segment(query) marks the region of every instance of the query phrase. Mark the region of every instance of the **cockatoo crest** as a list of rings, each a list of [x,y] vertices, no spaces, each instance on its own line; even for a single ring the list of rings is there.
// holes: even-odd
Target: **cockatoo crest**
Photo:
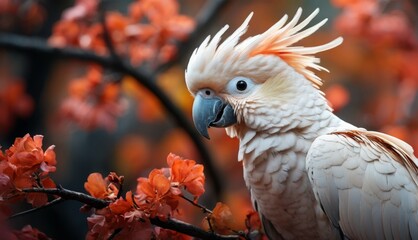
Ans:
[[[317,9],[303,21],[298,24],[300,18],[303,10],[299,7],[293,19],[286,24],[288,16],[284,15],[279,21],[262,34],[250,37],[238,44],[240,37],[247,31],[249,22],[254,13],[250,13],[241,26],[220,44],[221,38],[229,26],[224,26],[211,40],[209,35],[193,53],[188,64],[186,74],[186,82],[189,87],[192,78],[195,86],[197,79],[192,77],[195,74],[199,75],[201,81],[205,81],[205,76],[215,72],[220,73],[227,76],[231,72],[239,73],[239,69],[249,69],[259,67],[268,70],[269,67],[251,60],[254,56],[263,55],[272,55],[280,57],[286,63],[313,83],[314,87],[319,87],[322,83],[320,78],[313,73],[309,68],[328,71],[319,65],[320,59],[312,55],[335,47],[342,43],[343,39],[340,37],[326,44],[311,47],[295,46],[291,45],[311,35],[327,22],[327,18],[313,26],[302,31],[318,13],[320,9]]]

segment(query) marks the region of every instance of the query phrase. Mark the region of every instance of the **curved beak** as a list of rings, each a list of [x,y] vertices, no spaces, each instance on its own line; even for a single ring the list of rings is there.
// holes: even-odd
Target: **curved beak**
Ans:
[[[234,111],[231,105],[227,103],[217,96],[205,97],[200,94],[197,94],[194,101],[192,111],[193,120],[196,128],[201,135],[210,140],[207,128],[212,127],[227,127],[232,125],[236,123],[237,121]]]

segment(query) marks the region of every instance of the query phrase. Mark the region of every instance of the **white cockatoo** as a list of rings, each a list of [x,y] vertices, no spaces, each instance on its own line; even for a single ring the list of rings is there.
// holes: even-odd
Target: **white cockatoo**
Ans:
[[[213,38],[207,37],[191,56],[186,72],[186,85],[195,98],[193,106],[193,120],[198,131],[209,139],[207,127],[225,127],[227,134],[240,140],[238,161],[242,161],[245,181],[250,192],[255,208],[260,214],[265,231],[269,239],[418,239],[418,193],[417,161],[410,146],[397,138],[381,133],[358,128],[345,122],[333,114],[320,90],[321,80],[312,70],[325,70],[313,54],[333,48],[342,43],[341,37],[321,46],[305,47],[292,45],[312,34],[325,23],[326,19],[308,28],[304,29],[318,13],[318,8],[304,20],[299,22],[303,10],[299,9],[289,23],[287,14],[265,32],[239,42],[239,38],[246,32],[252,13],[247,18],[240,27],[221,43],[221,37],[229,26],[221,29]]]

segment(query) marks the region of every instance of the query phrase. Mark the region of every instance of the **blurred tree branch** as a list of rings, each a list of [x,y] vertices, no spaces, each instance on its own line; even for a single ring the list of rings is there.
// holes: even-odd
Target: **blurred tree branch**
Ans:
[[[177,123],[189,136],[193,141],[200,154],[208,176],[212,182],[214,191],[219,200],[222,190],[222,185],[219,176],[208,151],[202,141],[202,138],[197,133],[190,122],[182,112],[162,90],[157,86],[155,75],[163,70],[173,65],[180,58],[180,54],[184,52],[183,49],[191,42],[198,37],[200,32],[207,26],[216,14],[228,1],[224,0],[213,0],[207,2],[198,15],[196,29],[191,34],[188,40],[177,43],[178,47],[178,54],[175,59],[161,66],[157,71],[153,73],[144,69],[139,69],[135,68],[129,63],[120,59],[114,52],[111,45],[109,36],[105,34],[105,42],[110,51],[110,55],[99,55],[93,52],[84,50],[79,48],[73,48],[69,47],[61,48],[50,46],[44,39],[25,36],[8,33],[0,33],[0,47],[8,50],[19,51],[25,54],[32,53],[47,55],[58,58],[74,59],[93,62],[127,75],[131,76],[156,96],[167,111],[174,118]],[[105,16],[103,11],[102,16],[102,22],[105,23]]]
[[[162,220],[157,217],[155,218],[150,218],[150,221],[153,225],[172,230],[191,236],[201,239],[206,239],[210,240],[214,239],[225,240],[239,239],[239,235],[220,235],[213,232],[208,232],[200,228],[190,224],[173,218],[169,218],[166,220]],[[83,193],[70,190],[59,186],[60,187],[54,188],[32,188],[22,189],[22,192],[29,193],[45,193],[51,195],[59,196],[62,200],[74,200],[86,204],[91,207],[98,209],[106,208],[110,203],[109,201],[102,200]],[[21,216],[32,211],[31,210],[16,214],[16,216]],[[45,206],[50,206],[54,204],[49,204]]]

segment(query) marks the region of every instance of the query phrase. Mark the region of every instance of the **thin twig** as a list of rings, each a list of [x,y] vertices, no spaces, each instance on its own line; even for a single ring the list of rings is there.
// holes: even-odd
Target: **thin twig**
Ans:
[[[181,197],[193,205],[201,209],[202,209],[203,213],[213,213],[212,210],[209,209],[188,198],[183,195],[180,195]]]
[[[42,206],[34,208],[32,208],[28,210],[17,213],[9,217],[8,216],[8,221],[9,220],[32,213],[40,210],[57,204],[65,201],[66,199],[61,198],[57,198],[53,200]]]

